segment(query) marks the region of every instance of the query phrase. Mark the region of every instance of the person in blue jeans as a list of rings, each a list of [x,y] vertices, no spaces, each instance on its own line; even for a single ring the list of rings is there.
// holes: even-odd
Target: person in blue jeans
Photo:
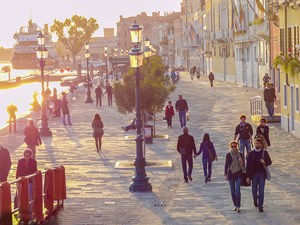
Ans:
[[[205,133],[203,137],[202,143],[200,144],[200,148],[198,153],[196,153],[195,157],[200,155],[203,151],[202,159],[204,175],[205,179],[205,183],[208,183],[206,182],[211,181],[212,169],[212,160],[211,162],[209,151],[215,156],[217,162],[218,158],[214,147],[213,142],[211,142],[210,137],[208,133]]]
[[[188,111],[188,105],[186,100],[184,99],[183,99],[182,95],[179,95],[179,99],[176,101],[175,106],[176,111],[179,113],[179,120],[181,125],[181,129],[182,128],[186,126],[186,114]]]
[[[178,137],[177,147],[177,151],[179,152],[181,156],[182,167],[184,178],[184,180],[187,184],[188,180],[191,181],[193,180],[192,176],[193,164],[193,154],[196,155],[196,148],[194,140],[194,137],[188,134],[188,130],[187,126],[182,128],[183,134]],[[188,165],[188,172],[187,169],[187,163]]]
[[[247,162],[246,171],[247,183],[248,181],[249,185],[252,179],[252,191],[254,206],[259,208],[259,212],[264,212],[263,208],[264,198],[264,192],[266,176],[266,171],[265,166],[268,166],[272,164],[271,158],[266,150],[262,149],[262,143],[263,145],[262,139],[256,137],[255,142],[255,146],[254,150],[250,152],[248,158]],[[258,191],[259,195],[257,193]],[[257,201],[258,198],[258,203]]]
[[[234,210],[240,213],[241,199],[241,194],[240,190],[242,175],[243,177],[243,172],[245,172],[245,162],[242,154],[239,152],[238,147],[238,143],[234,141],[230,143],[230,147],[231,149],[229,153],[227,153],[226,158],[225,164],[224,175],[225,180],[229,182],[231,193],[233,203],[235,207]]]
[[[245,147],[248,155],[251,150],[251,145],[253,133],[253,129],[251,125],[250,124],[246,122],[246,117],[245,115],[241,115],[240,118],[240,122],[237,126],[235,130],[234,141],[236,141],[237,137],[238,136],[239,136],[238,141],[239,139],[239,150],[243,155],[244,159],[245,157]]]

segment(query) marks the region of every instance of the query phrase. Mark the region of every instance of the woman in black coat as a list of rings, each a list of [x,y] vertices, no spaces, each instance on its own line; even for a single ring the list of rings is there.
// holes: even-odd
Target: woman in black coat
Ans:
[[[92,124],[93,132],[93,136],[95,139],[95,140],[96,147],[98,154],[100,149],[101,151],[102,141],[103,140],[101,140],[104,133],[103,128],[104,127],[103,123],[99,114],[95,114],[94,120],[93,120]]]
[[[257,127],[256,132],[256,136],[262,139],[263,143],[263,149],[265,149],[266,150],[268,146],[270,146],[269,132],[269,128],[266,124],[267,122],[265,118],[262,118],[260,121],[260,125]]]

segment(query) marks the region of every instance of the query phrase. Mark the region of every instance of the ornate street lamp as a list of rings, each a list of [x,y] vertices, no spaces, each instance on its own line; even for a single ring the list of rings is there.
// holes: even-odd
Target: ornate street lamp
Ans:
[[[46,100],[45,102],[46,99],[44,87],[44,69],[46,60],[48,57],[48,50],[45,46],[45,38],[41,31],[37,37],[38,42],[38,46],[36,49],[37,59],[39,60],[41,72],[42,95],[42,112],[41,119],[42,123],[40,129],[40,135],[43,136],[52,136],[52,132],[51,132],[49,127],[48,126],[48,119],[46,111],[46,104],[45,106]]]
[[[85,57],[87,61],[87,94],[86,98],[85,103],[93,103],[93,101],[91,97],[90,83],[89,70],[89,61],[90,55],[89,48],[89,44],[88,40],[85,44]]]
[[[141,44],[142,36],[142,29],[136,22],[129,28],[131,36],[131,40],[134,46],[129,53],[130,59],[131,68],[135,69],[136,93],[135,92],[136,98],[136,127],[137,135],[135,140],[136,142],[136,157],[134,163],[135,169],[135,173],[133,177],[132,176],[132,181],[130,185],[129,190],[133,192],[141,192],[152,191],[152,186],[150,182],[149,184],[149,179],[146,174],[145,168],[146,162],[143,153],[143,149],[142,126],[140,108],[140,78],[139,69],[142,65],[143,59],[143,53],[139,46]]]
[[[104,54],[106,62],[106,85],[108,82],[108,50],[106,44],[104,47]]]
[[[150,39],[147,37],[144,42],[145,49],[144,50],[144,56],[148,61],[149,59],[149,58],[151,55],[150,43]]]

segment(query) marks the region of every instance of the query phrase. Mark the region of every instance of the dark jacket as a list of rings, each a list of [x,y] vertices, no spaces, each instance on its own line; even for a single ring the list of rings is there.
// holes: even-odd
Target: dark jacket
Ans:
[[[242,169],[239,171],[235,173],[232,173],[230,169],[231,163],[232,165],[233,159],[230,151],[229,153],[227,153],[225,162],[224,175],[227,175],[229,180],[231,180],[233,178],[237,178],[242,177],[243,173]],[[239,153],[241,157],[243,160],[244,162],[244,158],[242,154],[240,153]]]
[[[269,132],[269,128],[266,124],[266,126],[261,126],[261,125],[257,127],[256,132],[257,135],[262,135],[265,139],[267,143],[268,146],[270,146]],[[263,128],[263,133],[262,131]]]
[[[275,98],[276,100],[275,89],[273,88],[269,88],[271,89],[265,88],[264,91],[264,101],[267,102],[274,102]]]
[[[111,85],[107,85],[106,90],[104,94],[107,93],[108,96],[112,96],[113,92],[113,89]]]
[[[214,74],[212,73],[210,73],[208,77],[210,81],[211,80],[214,80]]]
[[[196,154],[196,148],[193,136],[192,136],[187,133],[183,133],[185,134],[180,135],[178,139],[177,146],[177,150],[180,154],[180,149],[185,147],[188,154],[188,155],[192,155],[194,151],[195,156]]]
[[[168,107],[170,106],[166,106],[165,111],[165,115],[166,117],[170,117],[174,116],[175,112],[174,114],[174,110],[173,106]]]
[[[35,159],[30,158],[28,164],[26,164],[26,162],[24,158],[18,161],[18,164],[16,174],[16,179],[22,176],[27,176],[33,174],[37,172],[37,163]],[[31,183],[32,181],[30,180],[29,182]]]
[[[68,102],[66,97],[64,97],[62,98],[61,107],[63,115],[65,115],[71,113],[69,111]]]
[[[265,177],[266,179],[266,174],[265,169],[260,161],[261,158],[262,160],[263,152],[263,151],[255,152],[257,151],[253,150],[249,153],[247,160],[246,175],[247,178],[253,179],[253,174],[257,172],[263,172],[265,173]],[[264,156],[265,165],[268,166],[272,164],[271,158],[266,150],[264,150]]]
[[[4,148],[5,147],[0,146],[0,183],[6,181],[11,167],[11,160],[10,155],[8,149]]]
[[[175,109],[181,111],[188,111],[188,105],[186,100],[184,99],[180,99],[176,101],[175,105]]]
[[[24,142],[28,145],[35,145],[37,146],[41,144],[42,143],[39,132],[38,128],[34,126],[29,126],[31,125],[27,126],[24,130],[24,136],[25,134]]]
[[[98,86],[95,90],[96,96],[97,97],[102,97],[103,95],[103,93],[102,88]]]
[[[249,137],[253,135],[253,130],[252,126],[248,123],[244,124],[246,125],[244,127],[241,123],[236,127],[235,134],[235,135],[239,135],[239,141],[240,139],[244,140],[248,140],[251,138]]]
[[[199,156],[203,151],[203,157],[201,158],[206,159],[210,159],[209,150],[213,153],[216,158],[217,156],[213,143],[210,141],[205,141],[200,144],[200,148],[198,153],[195,155]]]

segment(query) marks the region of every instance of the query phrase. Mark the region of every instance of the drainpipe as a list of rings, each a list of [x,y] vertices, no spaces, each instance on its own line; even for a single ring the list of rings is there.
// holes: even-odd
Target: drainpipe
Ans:
[[[288,51],[287,40],[288,42],[287,35],[288,31],[287,26],[287,9],[288,3],[286,2],[284,2],[284,13],[285,25],[284,23],[285,29],[284,27],[285,31],[285,40],[284,45],[285,43],[284,51],[285,49],[285,53],[284,55],[288,56]],[[286,71],[286,85],[289,86],[288,74]]]
[[[187,1],[188,0],[185,0],[185,7],[186,5],[185,9],[186,7],[185,13],[186,19],[185,17],[186,21],[185,20],[186,24],[186,33],[187,31],[186,36],[187,48],[187,52],[186,56],[187,56],[186,62],[187,66],[187,70],[189,71],[189,46],[188,31],[188,20],[187,22],[188,17],[187,12],[188,14],[187,6],[188,8]]]

